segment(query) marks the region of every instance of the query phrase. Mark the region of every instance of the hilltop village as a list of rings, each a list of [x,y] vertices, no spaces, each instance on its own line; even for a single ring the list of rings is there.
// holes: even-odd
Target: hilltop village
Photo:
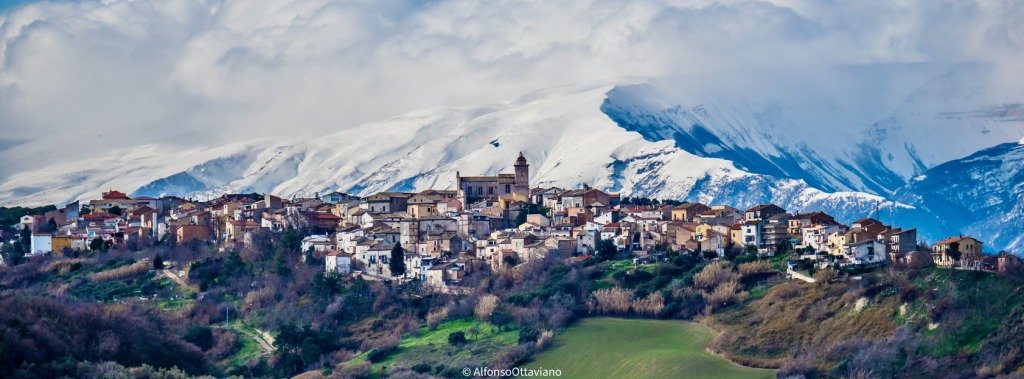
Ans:
[[[845,225],[823,212],[794,213],[770,203],[741,210],[728,205],[626,198],[594,188],[530,188],[528,160],[521,154],[513,164],[514,172],[495,176],[463,176],[456,172],[456,189],[433,189],[420,192],[383,192],[364,197],[334,192],[309,197],[287,199],[269,194],[227,194],[205,202],[173,196],[134,198],[115,190],[104,192],[100,199],[74,203],[43,213],[23,216],[16,228],[31,241],[28,255],[105,249],[118,246],[138,247],[156,243],[214,244],[224,251],[245,246],[264,233],[298,233],[305,259],[321,260],[327,271],[371,280],[400,281],[416,280],[440,291],[458,291],[460,279],[477,270],[497,269],[541,259],[555,252],[571,260],[632,258],[635,264],[665,259],[667,251],[684,252],[707,259],[748,255],[762,258],[791,253],[789,272],[801,279],[800,268],[870,268],[892,262],[931,260],[936,266],[1005,272],[1018,269],[1021,260],[1012,254],[984,255],[982,242],[969,236],[952,236],[928,246],[920,242],[916,229],[887,225],[869,216]]]

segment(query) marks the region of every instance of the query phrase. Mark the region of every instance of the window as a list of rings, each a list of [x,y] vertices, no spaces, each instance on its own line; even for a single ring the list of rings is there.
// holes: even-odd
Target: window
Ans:
[[[494,193],[494,188],[493,186],[489,186],[488,189],[488,195],[493,195]]]
[[[505,187],[505,193],[511,193],[511,185],[506,184]]]
[[[479,195],[483,195],[483,188],[482,186],[478,186],[477,189],[477,194]]]

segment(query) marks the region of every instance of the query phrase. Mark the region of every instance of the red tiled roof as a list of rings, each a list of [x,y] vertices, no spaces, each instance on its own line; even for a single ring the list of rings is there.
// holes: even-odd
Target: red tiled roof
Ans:
[[[937,245],[944,245],[949,244],[953,242],[957,242],[966,239],[972,239],[976,240],[975,238],[968,236],[953,236],[955,237],[950,237],[939,241],[934,244]]]
[[[115,215],[108,213],[97,212],[99,213],[90,213],[81,217],[86,220],[104,220],[116,218],[120,217]]]
[[[102,194],[102,198],[105,199],[131,199],[125,193],[115,190],[110,190],[112,191],[105,192]]]
[[[342,219],[338,216],[331,213],[327,213],[317,212],[319,213],[315,213],[314,217],[318,219],[325,220],[338,220]]]
[[[154,209],[148,206],[144,205],[138,208],[137,208],[132,212],[131,213],[132,217],[137,217],[141,215],[147,213],[152,212],[155,210]]]

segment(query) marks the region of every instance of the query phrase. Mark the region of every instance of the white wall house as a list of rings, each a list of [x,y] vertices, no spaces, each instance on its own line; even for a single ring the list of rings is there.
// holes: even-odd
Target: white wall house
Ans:
[[[344,253],[334,252],[336,253],[331,253],[326,256],[325,265],[326,272],[335,272],[341,274],[349,274],[351,271],[351,256]]]
[[[328,251],[337,245],[332,238],[326,235],[313,235],[305,237],[302,241],[301,248],[304,253],[312,247],[314,251]]]
[[[761,234],[762,225],[760,221],[753,220],[745,222],[742,226],[742,235],[743,239],[740,243],[745,246],[748,245],[760,246],[762,242],[761,240],[762,232]]]
[[[866,264],[882,262],[887,259],[885,247],[885,244],[874,239],[871,239],[848,245],[846,257],[855,264]]]
[[[52,252],[52,235],[45,233],[33,233],[31,237],[30,244],[31,246],[30,255],[34,255],[48,253]]]

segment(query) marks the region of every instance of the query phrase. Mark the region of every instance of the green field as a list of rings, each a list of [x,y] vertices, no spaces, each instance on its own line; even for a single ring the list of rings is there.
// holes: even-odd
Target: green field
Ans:
[[[382,376],[390,369],[398,367],[411,367],[424,364],[434,367],[441,367],[457,369],[480,366],[480,362],[487,362],[502,350],[517,345],[518,329],[504,330],[492,324],[471,319],[443,321],[434,331],[424,327],[417,336],[408,335],[399,343],[397,351],[381,361],[371,365],[371,372]],[[448,343],[448,335],[457,331],[465,332],[468,343],[460,346],[453,346]],[[345,363],[347,365],[361,364],[367,362],[368,354],[364,353]],[[457,375],[460,371],[454,371]]]
[[[563,378],[770,378],[775,377],[775,371],[742,367],[706,351],[705,346],[715,336],[715,331],[702,324],[681,321],[604,318],[592,318],[582,320],[559,334],[554,341],[554,345],[539,354],[524,367],[530,368],[561,369]]]

